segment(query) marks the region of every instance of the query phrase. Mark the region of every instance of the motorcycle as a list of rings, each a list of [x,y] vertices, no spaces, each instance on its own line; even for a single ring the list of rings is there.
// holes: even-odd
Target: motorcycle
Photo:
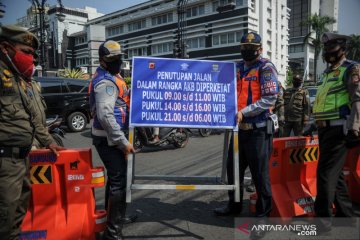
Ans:
[[[48,129],[49,132],[56,143],[58,145],[64,147],[64,145],[62,139],[63,138],[65,137],[65,133],[60,127],[62,123],[62,119],[57,116],[53,119],[46,119],[46,125]]]
[[[212,129],[206,128],[200,128],[199,130],[199,134],[203,137],[207,137],[211,135],[212,131]]]
[[[178,148],[183,148],[187,145],[189,138],[189,134],[187,129],[179,128],[160,128],[159,135],[160,141],[153,143],[150,142],[152,138],[153,134],[153,127],[135,127],[135,132],[134,147],[136,152],[139,152],[145,146],[155,147],[155,146],[159,147],[163,147],[171,144]]]

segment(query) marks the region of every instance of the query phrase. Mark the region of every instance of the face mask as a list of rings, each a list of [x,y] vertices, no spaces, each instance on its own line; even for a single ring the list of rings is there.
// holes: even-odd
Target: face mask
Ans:
[[[35,71],[34,72],[35,67],[33,61],[34,63],[34,59],[33,55],[29,54],[26,54],[19,50],[14,49],[15,53],[14,58],[13,56],[12,61],[15,66],[21,75],[22,74],[26,79],[24,80],[30,81]]]
[[[302,83],[300,82],[293,82],[293,87],[295,88],[299,88],[300,87]]]
[[[117,60],[110,62],[106,62],[107,68],[107,70],[110,74],[115,75],[119,73],[120,72],[120,68],[122,63],[122,60],[120,59],[118,60]]]
[[[260,55],[258,50],[242,50],[240,51],[242,56],[245,62],[246,61],[251,61],[255,59]]]
[[[323,58],[324,56],[325,61],[331,64],[337,63],[342,58],[343,54],[342,52],[341,54],[342,49],[341,48],[336,51],[330,52],[326,52],[326,50],[323,54]]]

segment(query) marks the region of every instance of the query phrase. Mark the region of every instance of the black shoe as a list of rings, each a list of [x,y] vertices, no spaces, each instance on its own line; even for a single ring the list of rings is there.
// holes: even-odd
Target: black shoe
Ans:
[[[131,214],[133,215],[126,215],[123,219],[123,223],[126,224],[132,223],[135,222],[138,217],[136,214]]]
[[[214,209],[214,214],[218,216],[226,216],[240,214],[242,210],[241,207],[231,207],[228,205],[224,207],[221,207]]]
[[[256,190],[255,191],[255,186],[252,184],[251,184],[247,186],[246,191],[249,192],[255,192]]]

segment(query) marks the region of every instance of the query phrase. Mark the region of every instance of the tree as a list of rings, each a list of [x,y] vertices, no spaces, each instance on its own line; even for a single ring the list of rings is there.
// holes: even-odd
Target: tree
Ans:
[[[314,59],[314,71],[315,83],[317,80],[317,61],[319,57],[319,55],[322,49],[321,37],[324,33],[329,31],[328,27],[327,26],[335,23],[337,21],[333,18],[328,16],[321,16],[316,13],[310,16],[309,16],[307,20],[301,23],[304,25],[310,27],[310,32],[305,36],[304,41],[304,45],[308,45],[312,34],[315,34],[315,38],[310,42],[314,47],[315,48]]]
[[[62,77],[67,78],[81,79],[85,79],[85,78],[84,74],[81,69],[65,69],[65,71],[59,75]]]
[[[346,55],[348,59],[356,61],[360,61],[360,35],[355,35],[353,34],[350,36],[351,38],[348,43],[347,49],[347,53]]]

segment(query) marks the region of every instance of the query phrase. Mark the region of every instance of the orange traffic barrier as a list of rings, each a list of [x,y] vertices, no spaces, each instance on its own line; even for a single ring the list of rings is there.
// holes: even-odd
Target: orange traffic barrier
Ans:
[[[277,217],[289,217],[307,215],[314,215],[314,199],[316,195],[316,175],[317,161],[319,156],[318,143],[317,137],[313,141],[308,137],[291,137],[289,138],[278,138],[273,140],[273,150],[269,165],[270,169],[270,175],[273,198],[273,209],[270,216]]]
[[[67,150],[59,152],[58,158],[48,150],[38,150],[31,152],[29,158],[31,166],[30,169],[30,179],[32,183],[32,195],[29,208],[22,225],[22,230],[19,239],[36,239],[61,240],[78,239],[95,240],[95,233],[104,230],[106,222],[106,211],[102,210],[95,210],[94,187],[104,187],[104,167],[99,167],[93,168],[91,158],[91,149],[83,149],[79,150]]]
[[[345,180],[347,183],[350,197],[352,201],[356,203],[360,203],[360,146],[357,146],[357,147],[349,149],[344,169]]]

